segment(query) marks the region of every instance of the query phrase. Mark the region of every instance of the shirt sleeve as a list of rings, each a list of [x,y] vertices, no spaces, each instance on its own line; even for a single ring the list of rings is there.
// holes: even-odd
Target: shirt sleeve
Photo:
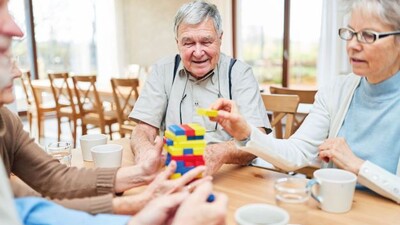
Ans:
[[[28,185],[45,197],[61,200],[70,199],[68,202],[71,206],[71,199],[92,197],[89,201],[77,200],[76,206],[89,212],[95,213],[102,212],[111,212],[112,205],[111,196],[114,191],[115,174],[118,168],[102,168],[88,169],[84,168],[68,167],[60,163],[47,154],[29,135],[23,128],[21,121],[11,112],[2,110],[1,112],[7,127],[7,133],[3,139],[5,143],[5,156],[3,159],[9,174],[12,172]]]
[[[384,196],[400,204],[400,177],[393,174],[376,165],[369,161],[365,161],[362,165],[359,171],[358,178],[358,182],[383,196]]]
[[[250,124],[256,127],[270,128],[270,124],[265,107],[262,101],[258,83],[254,76],[251,68],[245,64],[244,64],[239,61],[233,67],[231,78],[232,80],[232,99],[238,104],[239,110]]]
[[[68,209],[48,201],[44,199],[32,197],[26,198],[20,198],[15,200],[17,210],[19,214],[20,220],[26,225],[35,225],[39,224],[54,225],[70,225],[74,224],[97,225],[107,225],[111,224],[116,225],[122,225],[127,224],[131,217],[127,216],[104,214],[93,215],[80,211]]]
[[[173,72],[171,68],[170,74],[166,74],[169,67],[164,65],[157,65],[157,64],[152,67],[151,73],[147,79],[145,84],[133,109],[129,116],[132,119],[136,121],[141,121],[151,125],[155,127],[160,128],[162,122],[164,118],[167,106],[168,101],[168,97],[166,91],[165,83],[164,78],[169,75],[172,77]],[[170,85],[172,86],[172,82]]]

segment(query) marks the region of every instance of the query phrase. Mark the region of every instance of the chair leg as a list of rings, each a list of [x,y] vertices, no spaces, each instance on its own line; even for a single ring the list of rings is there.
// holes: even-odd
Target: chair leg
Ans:
[[[82,122],[81,126],[82,128],[82,135],[88,134],[87,133],[87,125]]]
[[[112,135],[112,128],[110,123],[108,127],[109,127],[110,140],[113,140]]]
[[[40,143],[40,138],[42,137],[42,133],[41,122],[41,117],[38,113],[37,118],[37,126],[38,132],[37,130],[38,134],[38,140]]]
[[[57,116],[58,130],[58,141],[62,140],[61,139],[61,120],[60,116]]]
[[[72,130],[73,142],[74,148],[76,148],[76,144],[77,140],[76,142],[77,136],[77,120],[75,118],[72,120],[73,124],[73,128],[70,130]]]
[[[32,132],[32,115],[29,111],[27,114],[29,125],[29,130],[31,134]]]

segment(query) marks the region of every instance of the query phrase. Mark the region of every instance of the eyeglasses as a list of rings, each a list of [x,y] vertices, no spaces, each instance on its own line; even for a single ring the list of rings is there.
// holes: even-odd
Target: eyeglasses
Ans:
[[[348,41],[352,40],[352,39],[355,34],[358,42],[370,44],[375,42],[376,40],[392,35],[396,35],[400,34],[400,31],[386,32],[384,32],[380,33],[368,30],[363,30],[356,32],[354,30],[347,28],[340,28],[338,31],[339,37],[344,40]]]

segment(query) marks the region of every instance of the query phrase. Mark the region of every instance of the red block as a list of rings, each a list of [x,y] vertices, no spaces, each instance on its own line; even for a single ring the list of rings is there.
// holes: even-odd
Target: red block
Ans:
[[[195,136],[195,130],[191,128],[191,127],[186,124],[181,124],[183,125],[180,125],[185,132],[185,134],[187,137],[191,136]]]

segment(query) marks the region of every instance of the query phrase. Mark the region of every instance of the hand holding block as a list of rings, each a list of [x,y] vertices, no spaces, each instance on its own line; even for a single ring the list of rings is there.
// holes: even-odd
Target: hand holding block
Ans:
[[[197,114],[204,116],[213,117],[217,117],[218,115],[218,111],[216,110],[207,109],[203,108],[197,108],[196,110]]]

